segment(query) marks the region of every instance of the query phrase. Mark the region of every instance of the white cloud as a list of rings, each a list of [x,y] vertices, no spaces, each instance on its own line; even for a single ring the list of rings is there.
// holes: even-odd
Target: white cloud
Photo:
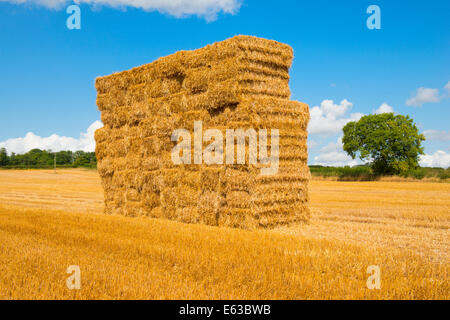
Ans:
[[[406,105],[411,106],[421,106],[426,103],[435,103],[440,101],[441,100],[439,96],[439,90],[437,89],[427,88],[422,87],[418,88],[415,96],[411,98],[406,101]]]
[[[445,151],[438,150],[433,154],[429,154],[421,155],[420,158],[419,162],[420,166],[425,167],[439,167],[446,168],[450,167],[450,154],[445,152]]]
[[[348,154],[343,151],[342,137],[339,137],[336,143],[331,142],[327,145],[321,148],[319,152],[320,154],[314,157],[314,165],[333,166],[353,166],[362,163],[357,159],[352,159]]]
[[[425,136],[427,140],[444,141],[450,141],[450,131],[446,131],[430,130],[425,130],[423,133]]]
[[[179,18],[194,15],[205,18],[208,22],[217,19],[217,14],[221,12],[231,14],[237,13],[241,5],[241,0],[79,0],[73,2],[80,3],[84,3],[99,6],[109,6],[115,8],[120,8],[131,7],[141,9],[147,11],[157,11],[161,13],[165,13]],[[0,2],[10,2],[18,4],[32,4],[46,7],[52,9],[60,9],[72,3],[72,1],[66,0],[0,0]]]
[[[393,113],[394,112],[393,107],[392,107],[385,102],[377,109],[376,109],[374,113],[377,114],[389,113]]]
[[[311,134],[319,134],[330,135],[339,133],[345,124],[351,121],[357,121],[364,115],[361,113],[353,113],[346,117],[346,113],[352,108],[353,104],[344,98],[339,104],[335,104],[333,100],[323,100],[320,106],[314,106],[310,111],[311,119],[308,128],[308,132]]]
[[[79,138],[67,137],[54,134],[48,137],[40,137],[31,132],[27,133],[24,138],[15,138],[0,142],[0,148],[6,148],[9,154],[13,152],[18,154],[27,152],[33,149],[38,148],[42,150],[47,150],[51,149],[53,151],[70,150],[75,151],[80,150],[88,152],[91,152],[95,150],[95,143],[94,134],[97,129],[102,127],[103,125],[100,121],[96,121],[88,127],[85,133],[81,133]]]
[[[444,87],[448,92],[449,94],[450,92],[450,81],[448,82],[447,83]]]
[[[311,149],[315,147],[316,145],[317,147],[317,142],[311,139],[308,139],[307,142],[308,149]]]

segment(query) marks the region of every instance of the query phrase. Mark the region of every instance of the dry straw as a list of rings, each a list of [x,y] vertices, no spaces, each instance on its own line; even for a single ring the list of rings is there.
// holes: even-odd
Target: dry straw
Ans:
[[[247,36],[236,37],[193,51],[181,51],[140,67],[96,79],[97,101],[104,127],[96,131],[98,167],[105,193],[106,213],[132,216],[145,215],[153,217],[172,219],[185,222],[246,228],[268,227],[300,221],[307,221],[310,215],[308,207],[308,182],[310,175],[307,165],[307,126],[309,119],[308,105],[290,100],[289,71],[293,57],[292,47],[274,41]],[[279,129],[279,174],[264,177],[259,174],[261,165],[248,165],[248,157],[245,165],[174,165],[171,159],[171,151],[174,145],[170,137],[174,130],[184,128],[193,132],[194,121],[202,120],[204,129],[217,128],[223,130],[236,128]]]

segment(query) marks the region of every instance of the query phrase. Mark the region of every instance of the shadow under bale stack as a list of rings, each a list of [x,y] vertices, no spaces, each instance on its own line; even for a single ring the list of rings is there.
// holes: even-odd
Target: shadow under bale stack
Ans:
[[[308,198],[308,182],[310,175],[307,165],[307,130],[309,111],[306,104],[290,100],[289,71],[293,57],[292,47],[275,41],[246,36],[238,36],[194,51],[182,51],[136,68],[96,79],[97,103],[104,126],[95,133],[98,168],[105,194],[105,209],[107,213],[134,216],[142,215],[172,219],[184,222],[245,228],[268,227],[309,219]],[[272,175],[262,175],[260,170],[268,164],[249,162],[249,136],[245,142],[245,164],[219,164],[191,163],[175,164],[172,159],[172,151],[176,143],[170,138],[176,129],[185,129],[191,133],[191,159],[194,159],[194,124],[201,120],[203,130],[218,129],[226,136],[226,129],[261,130],[279,129],[279,154],[278,171]],[[200,144],[204,149],[211,143],[204,138]],[[269,133],[266,145],[271,146],[272,139]]]

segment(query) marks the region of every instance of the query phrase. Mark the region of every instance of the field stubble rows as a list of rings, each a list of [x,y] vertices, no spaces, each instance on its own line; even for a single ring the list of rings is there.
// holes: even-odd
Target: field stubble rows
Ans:
[[[450,298],[448,281],[450,208],[450,184],[425,182],[357,182],[311,181],[311,195],[312,218],[311,223],[268,230],[250,231],[185,224],[169,221],[146,218],[130,218],[103,215],[103,193],[97,173],[92,170],[60,170],[56,174],[49,170],[0,171],[0,298],[51,299],[73,298],[164,299],[337,299],[353,298],[444,299]],[[69,291],[65,285],[66,268],[70,265],[79,265],[82,271],[82,290]],[[382,285],[381,290],[369,290],[366,286],[368,265],[380,265]]]

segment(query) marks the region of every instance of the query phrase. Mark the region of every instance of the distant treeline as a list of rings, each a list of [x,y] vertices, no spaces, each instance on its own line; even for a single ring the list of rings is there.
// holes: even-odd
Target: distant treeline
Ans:
[[[26,153],[22,154],[18,154],[12,153],[8,156],[6,148],[0,148],[0,167],[5,168],[14,168],[18,169],[23,168],[50,168],[54,167],[54,163],[56,160],[56,167],[77,167],[96,168],[97,162],[94,152],[90,152],[78,151],[74,152],[70,151],[65,151],[53,152],[50,150],[33,149]]]
[[[337,177],[341,180],[355,181],[375,180],[381,177],[380,175],[376,175],[370,167],[369,165],[360,165],[352,167],[347,166],[343,167],[330,167],[315,165],[311,165],[309,166],[312,176],[329,177]],[[418,179],[429,178],[437,178],[443,180],[450,179],[450,168],[445,169],[441,168],[436,168],[420,167],[400,174],[401,177]]]
[[[0,151],[0,168],[21,169],[33,168],[34,169],[53,168],[55,159],[55,153],[49,150],[34,149],[24,154],[17,154],[13,153],[8,156],[7,152],[3,147]],[[374,174],[369,165],[362,165],[351,167],[332,167],[316,165],[309,165],[312,176],[329,177],[338,177],[339,180],[359,181],[366,180],[376,180],[381,176]],[[56,166],[59,168],[71,168],[75,167],[96,168],[97,164],[95,153],[91,152],[78,151],[74,152],[70,151],[61,151],[56,153]],[[450,168],[446,169],[440,168],[429,168],[421,167],[401,174],[402,177],[409,177],[417,179],[429,178],[450,179]]]

